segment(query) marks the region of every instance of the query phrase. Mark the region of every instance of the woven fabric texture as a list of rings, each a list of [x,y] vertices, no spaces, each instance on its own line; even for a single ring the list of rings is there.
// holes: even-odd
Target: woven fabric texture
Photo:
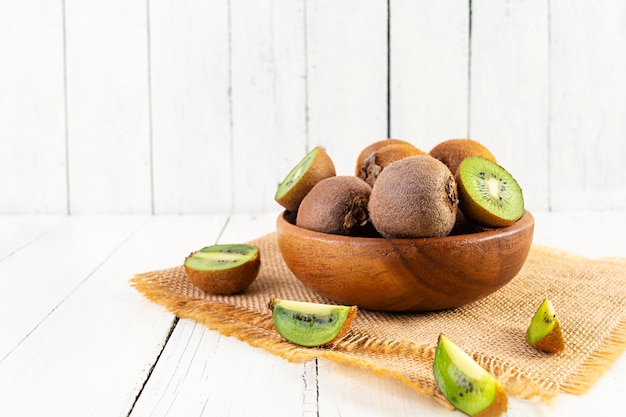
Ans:
[[[196,288],[188,281],[183,266],[139,274],[131,279],[131,285],[151,300],[162,305],[179,317],[193,319],[225,335],[234,336],[253,346],[265,349],[290,361],[301,362],[317,357],[361,367],[377,374],[398,379],[422,394],[431,395],[445,403],[433,377],[432,366],[438,335],[444,333],[499,379],[510,395],[526,398],[537,396],[547,399],[561,392],[580,394],[586,392],[626,349],[626,262],[622,259],[588,259],[550,248],[534,245],[522,270],[509,284],[487,297],[466,306],[440,312],[401,314],[360,310],[350,329],[342,339],[327,347],[315,348],[299,347],[283,339],[274,328],[268,301],[273,298],[332,303],[302,285],[283,262],[274,232],[249,242],[259,247],[261,254],[261,269],[255,282],[244,293],[228,296],[210,295]],[[556,354],[543,353],[525,343],[525,332],[535,311],[546,296],[551,299],[560,318],[566,344],[566,351]]]

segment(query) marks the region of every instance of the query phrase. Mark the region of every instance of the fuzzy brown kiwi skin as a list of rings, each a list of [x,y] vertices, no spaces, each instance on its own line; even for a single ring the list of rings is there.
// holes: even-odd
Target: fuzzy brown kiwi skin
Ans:
[[[531,345],[543,351],[551,353],[557,353],[563,351],[565,348],[565,342],[562,333],[560,322],[556,321],[552,330],[552,331],[545,336]]]
[[[288,211],[296,213],[301,202],[311,189],[320,181],[329,177],[336,176],[336,170],[333,161],[323,148],[319,147],[318,153],[306,172],[303,175],[281,198],[275,200]]]
[[[206,292],[211,294],[230,295],[242,292],[248,288],[257,277],[260,269],[261,261],[259,250],[255,255],[246,262],[238,266],[229,269],[212,271],[202,271],[187,267],[186,260],[194,254],[193,252],[185,258],[184,268],[190,282],[196,287]]]
[[[455,138],[442,141],[430,150],[430,155],[446,164],[452,173],[455,175],[462,161],[466,158],[472,156],[481,156],[494,162],[497,162],[495,157],[489,149],[479,142],[468,138]]]
[[[373,186],[378,176],[383,169],[392,163],[409,156],[422,155],[426,155],[426,153],[413,145],[409,143],[394,143],[385,145],[374,151],[364,160],[360,171],[357,176],[365,181],[371,186]]]
[[[324,233],[354,236],[366,233],[366,227],[369,221],[369,215],[367,209],[371,188],[368,184],[353,176],[335,176],[323,180],[316,184],[303,200],[299,208],[296,219],[296,226]]]
[[[373,187],[368,208],[371,222],[379,233],[384,237],[390,238],[415,237],[439,237],[448,235],[454,227],[458,202],[456,183],[452,174],[445,164],[427,155],[419,155],[405,158],[390,165],[382,171]]]
[[[359,177],[361,172],[362,167],[365,160],[367,158],[375,151],[382,147],[393,144],[405,144],[411,145],[411,143],[407,141],[401,139],[393,138],[389,138],[374,142],[363,148],[357,157],[355,169],[355,176]]]

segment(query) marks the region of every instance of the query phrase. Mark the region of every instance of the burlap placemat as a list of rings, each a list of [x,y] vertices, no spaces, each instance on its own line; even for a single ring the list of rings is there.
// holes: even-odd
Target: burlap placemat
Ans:
[[[446,403],[436,386],[432,371],[434,351],[439,333],[443,332],[498,378],[509,394],[526,398],[537,396],[547,399],[561,392],[580,394],[588,390],[626,349],[626,261],[622,259],[588,259],[551,249],[534,245],[522,270],[509,284],[486,298],[461,308],[431,313],[397,314],[360,310],[349,331],[343,339],[332,346],[323,348],[302,348],[285,341],[275,330],[267,305],[270,298],[332,303],[303,286],[288,269],[279,251],[275,232],[250,242],[260,248],[262,264],[258,278],[245,293],[231,296],[209,295],[194,287],[187,279],[183,266],[140,274],[131,279],[131,284],[149,299],[164,306],[179,317],[193,319],[222,334],[235,337],[291,361],[305,361],[316,357],[349,364],[400,380],[422,394],[432,395]],[[545,296],[550,298],[559,314],[566,341],[566,350],[558,354],[543,354],[525,343],[525,332],[532,316]]]

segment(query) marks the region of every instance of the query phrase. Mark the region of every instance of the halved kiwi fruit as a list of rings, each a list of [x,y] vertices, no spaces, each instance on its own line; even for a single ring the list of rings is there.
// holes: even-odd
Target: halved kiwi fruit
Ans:
[[[560,321],[556,314],[553,304],[547,297],[539,307],[532,318],[526,333],[526,341],[531,345],[541,350],[552,353],[563,351],[565,347],[564,339],[561,328]]]
[[[220,244],[205,247],[191,254],[185,258],[184,267],[188,277],[192,284],[203,291],[214,294],[233,294],[245,290],[257,277],[260,267],[260,253],[257,246],[242,244]]]
[[[286,209],[293,212],[297,211],[302,200],[309,191],[321,180],[336,175],[334,163],[322,147],[317,146],[305,155],[297,165],[293,168],[279,185],[275,195],[275,200]]]
[[[457,183],[459,195],[459,205],[465,217],[481,226],[488,227],[501,227],[510,225],[519,219],[524,214],[524,202],[522,190],[513,176],[501,166],[485,158],[478,156],[465,158],[457,171],[455,179]]]
[[[434,376],[438,386],[445,397],[454,407],[470,416],[499,416],[508,410],[508,398],[503,388],[497,379],[482,367],[470,356],[445,335],[440,334],[435,352],[433,368]]]
[[[288,300],[275,298],[269,301],[268,307],[272,312],[273,322],[280,335],[290,342],[303,346],[310,347],[327,345],[343,336],[350,326],[357,313],[357,307]]]

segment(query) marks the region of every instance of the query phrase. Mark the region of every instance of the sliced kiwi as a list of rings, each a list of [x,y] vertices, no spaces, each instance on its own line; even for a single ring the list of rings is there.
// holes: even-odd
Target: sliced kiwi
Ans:
[[[233,294],[245,290],[257,277],[260,267],[260,253],[257,246],[242,244],[220,244],[205,247],[191,254],[185,258],[184,267],[188,277],[192,284],[206,292],[216,294]]]
[[[490,227],[501,227],[510,225],[519,219],[524,214],[524,202],[522,190],[515,178],[505,169],[492,161],[479,156],[465,158],[460,165],[456,175],[456,181],[458,186],[460,207],[465,217],[481,226]]]
[[[357,307],[325,304],[279,299],[271,299],[268,306],[272,311],[273,322],[279,334],[290,342],[303,346],[310,347],[327,345],[343,336],[350,326],[357,313]]]
[[[450,403],[459,410],[470,416],[498,416],[506,412],[508,405],[508,398],[503,388],[497,379],[482,367],[470,356],[445,335],[440,334],[435,352],[433,371],[438,386],[443,394]]]
[[[327,153],[319,145],[305,155],[295,167],[293,168],[279,185],[275,194],[275,200],[286,209],[293,212],[297,211],[298,207],[302,200],[313,187],[317,183],[323,179],[336,175],[335,165]]]
[[[526,341],[531,345],[541,350],[552,353],[563,351],[565,347],[565,343],[560,324],[557,314],[552,303],[547,297],[539,307],[532,318],[526,333]]]

